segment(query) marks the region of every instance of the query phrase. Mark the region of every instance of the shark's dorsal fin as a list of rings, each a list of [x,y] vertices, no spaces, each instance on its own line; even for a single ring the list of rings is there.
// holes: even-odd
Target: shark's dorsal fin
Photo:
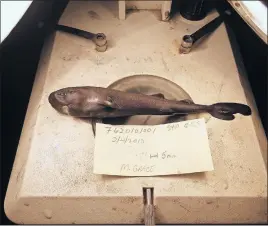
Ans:
[[[158,93],[150,95],[151,96],[157,97],[163,99],[165,99],[165,96],[161,93]]]

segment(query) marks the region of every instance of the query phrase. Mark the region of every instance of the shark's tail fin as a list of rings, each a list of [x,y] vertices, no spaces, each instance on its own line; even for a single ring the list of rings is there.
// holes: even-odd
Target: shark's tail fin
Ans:
[[[211,110],[209,112],[211,115],[219,119],[224,120],[232,120],[236,117],[233,115],[238,113],[246,116],[252,115],[251,114],[251,108],[248,106],[243,104],[235,103],[217,103],[210,106]]]

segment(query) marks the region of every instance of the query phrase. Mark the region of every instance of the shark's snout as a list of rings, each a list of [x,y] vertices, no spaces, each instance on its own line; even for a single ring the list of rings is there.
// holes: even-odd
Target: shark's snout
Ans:
[[[49,95],[48,100],[52,107],[60,113],[69,115],[68,103],[67,102],[64,95],[60,92],[54,91]]]
[[[64,105],[65,105],[63,98],[58,96],[56,92],[52,92],[49,96],[48,98],[49,102],[53,108],[57,109],[58,110]]]
[[[51,107],[55,107],[56,103],[55,93],[53,92],[49,95],[48,99],[49,103],[53,106]]]

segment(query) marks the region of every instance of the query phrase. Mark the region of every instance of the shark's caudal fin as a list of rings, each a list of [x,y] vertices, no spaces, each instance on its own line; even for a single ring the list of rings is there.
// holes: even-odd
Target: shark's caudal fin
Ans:
[[[233,115],[238,113],[241,114],[245,116],[248,116],[252,114],[250,107],[246,105],[237,103],[217,103],[210,106],[211,110],[209,112],[211,115],[219,119],[224,120],[232,120],[236,117]]]

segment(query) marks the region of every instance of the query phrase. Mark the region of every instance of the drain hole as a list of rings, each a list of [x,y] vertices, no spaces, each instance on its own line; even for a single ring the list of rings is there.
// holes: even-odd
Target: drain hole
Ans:
[[[104,34],[97,34],[96,38],[99,40],[104,40],[105,38]]]
[[[183,36],[183,41],[188,43],[192,43],[193,41],[192,37],[190,35],[187,35]]]

